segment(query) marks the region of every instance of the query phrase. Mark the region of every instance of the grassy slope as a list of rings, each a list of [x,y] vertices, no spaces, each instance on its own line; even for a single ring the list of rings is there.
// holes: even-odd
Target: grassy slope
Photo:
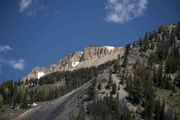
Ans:
[[[172,97],[171,95],[170,97],[171,91],[163,89],[160,89],[158,92],[158,94],[160,97],[165,99],[167,107],[171,108],[176,111],[178,118],[178,120],[180,120],[180,92],[179,88],[176,93],[173,93]]]
[[[8,105],[3,105],[0,109],[0,120],[11,120],[15,118],[27,110],[28,109],[20,109],[16,110],[10,109]]]
[[[167,102],[168,105],[176,111],[178,118],[180,120],[180,90],[179,92],[172,96],[170,96],[168,97],[166,102]]]

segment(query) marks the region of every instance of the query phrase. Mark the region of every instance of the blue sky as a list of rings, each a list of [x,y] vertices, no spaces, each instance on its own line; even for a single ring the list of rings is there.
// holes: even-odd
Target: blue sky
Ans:
[[[56,63],[59,59],[72,52],[82,50],[86,47],[92,45],[104,45],[121,46],[134,41],[141,37],[146,33],[157,29],[161,24],[174,23],[180,21],[180,0],[107,0],[37,0],[1,0],[0,3],[0,81],[8,80],[10,79],[17,80],[31,71],[34,66],[45,66],[49,64]]]

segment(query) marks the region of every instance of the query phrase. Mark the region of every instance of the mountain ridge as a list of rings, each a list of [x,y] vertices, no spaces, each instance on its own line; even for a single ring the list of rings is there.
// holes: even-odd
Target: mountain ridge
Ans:
[[[37,67],[33,68],[31,72],[21,79],[21,81],[25,82],[27,80],[35,79],[39,79],[44,76],[50,74],[54,72],[63,71],[72,71],[77,69],[84,68],[88,67],[97,66],[111,60],[117,59],[120,54],[121,57],[124,53],[124,47],[103,46],[102,46],[93,46],[89,47],[85,47],[83,52],[81,51],[77,51],[73,52],[59,60],[57,63],[58,64],[51,64],[46,67]]]
[[[35,79],[39,79],[44,76],[50,74],[54,72],[65,71],[70,71],[77,70],[77,69],[89,67],[96,66],[100,65],[111,60],[118,59],[118,56],[122,57],[124,53],[125,49],[125,45],[124,47],[103,46],[89,46],[91,47],[86,47],[83,52],[81,51],[77,51],[73,52],[59,60],[57,63],[58,64],[53,64],[49,65],[46,67],[37,67],[33,68],[31,72],[21,79],[21,81],[25,82],[27,80]],[[161,34],[163,32],[161,31],[166,31],[168,35],[169,34],[177,27],[176,24],[163,24],[165,25],[161,25],[157,31],[157,32]],[[159,39],[163,39],[160,34]],[[130,46],[133,47],[133,46],[134,45]]]

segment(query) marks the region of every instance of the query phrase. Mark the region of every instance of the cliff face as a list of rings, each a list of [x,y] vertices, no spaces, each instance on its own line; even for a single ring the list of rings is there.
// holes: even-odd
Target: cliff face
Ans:
[[[82,60],[87,61],[85,60],[90,60],[96,58],[100,58],[110,54],[114,51],[114,47],[106,46],[102,47],[91,47],[85,48]]]
[[[46,67],[36,67],[26,76],[22,78],[22,81],[24,81],[32,79],[38,79],[44,76],[54,72],[61,71],[72,71],[76,69],[88,67],[95,66],[99,65],[111,60],[116,59],[117,59],[119,54],[121,57],[124,53],[124,48],[122,47],[103,46],[102,46],[100,47],[88,47],[84,49],[84,52],[74,52],[71,54],[67,56],[62,59],[56,64],[50,65]]]

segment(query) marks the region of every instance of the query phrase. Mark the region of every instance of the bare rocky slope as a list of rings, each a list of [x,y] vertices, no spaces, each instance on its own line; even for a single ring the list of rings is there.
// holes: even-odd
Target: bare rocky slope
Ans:
[[[53,64],[46,67],[35,67],[27,76],[23,77],[21,81],[24,81],[32,79],[38,79],[46,75],[50,74],[54,72],[63,71],[72,71],[80,68],[84,68],[88,67],[97,66],[111,60],[117,59],[119,54],[120,57],[123,56],[124,52],[124,48],[122,47],[103,46],[102,46],[98,47],[89,47],[85,48],[83,52],[77,51],[79,52],[74,52],[70,54],[62,59],[56,64]]]

